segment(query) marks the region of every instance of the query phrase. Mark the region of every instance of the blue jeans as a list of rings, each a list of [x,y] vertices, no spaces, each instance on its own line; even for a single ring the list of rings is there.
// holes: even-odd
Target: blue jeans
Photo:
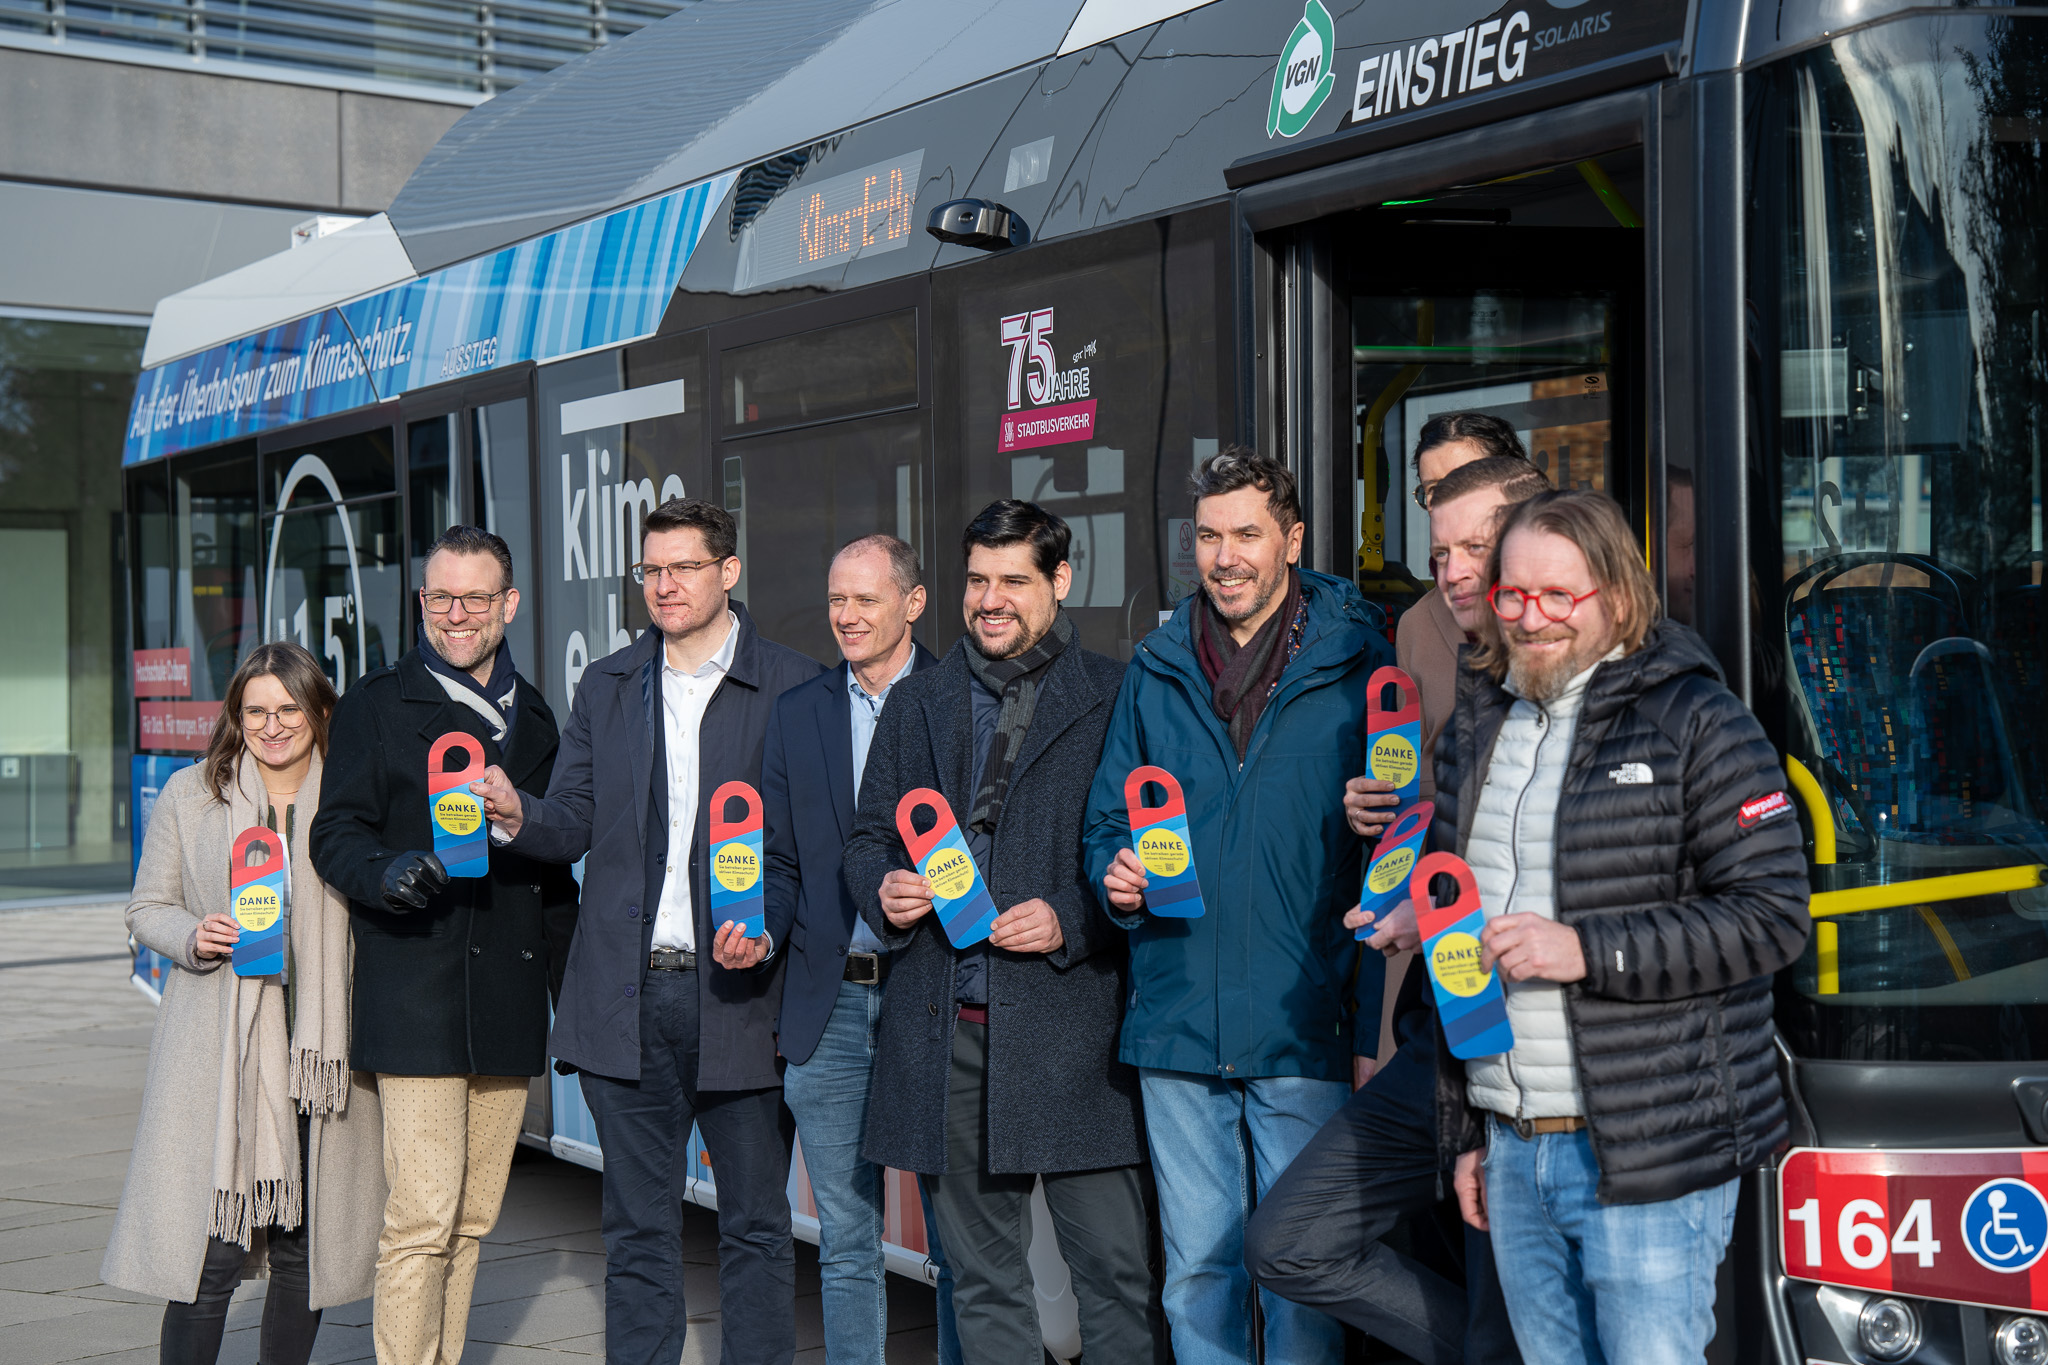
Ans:
[[[1498,1273],[1518,1343],[1528,1365],[1699,1365],[1715,1330],[1716,1271],[1732,1235],[1740,1181],[1736,1179],[1673,1199],[1646,1204],[1603,1205],[1594,1197],[1600,1172],[1586,1131],[1521,1138],[1506,1123],[1492,1119],[1486,1161],[1486,1201]]]
[[[1148,1139],[1157,1183],[1166,1262],[1163,1299],[1177,1365],[1252,1365],[1257,1359],[1252,1330],[1252,1281],[1244,1262],[1245,1226],[1256,1196],[1261,1197],[1349,1096],[1348,1084],[1297,1077],[1271,1077],[1229,1081],[1198,1074],[1148,1069],[1140,1071]],[[1336,1319],[1261,1289],[1266,1365],[1335,1365],[1343,1359],[1342,1326]]]
[[[827,1365],[883,1365],[887,1320],[887,1291],[883,1251],[885,1200],[883,1169],[860,1157],[877,1026],[885,987],[841,982],[833,1010],[814,1052],[804,1064],[786,1067],[783,1097],[795,1118],[819,1218],[821,1296]],[[924,1200],[929,1255],[938,1273],[938,1365],[962,1365],[951,1307],[952,1283],[927,1195]]]

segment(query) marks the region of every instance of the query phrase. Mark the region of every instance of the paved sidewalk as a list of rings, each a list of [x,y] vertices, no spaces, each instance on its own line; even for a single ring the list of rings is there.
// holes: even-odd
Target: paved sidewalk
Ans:
[[[0,1361],[10,1365],[145,1365],[156,1360],[162,1303],[98,1283],[98,1270],[132,1143],[156,1007],[126,981],[121,906],[111,905],[0,913]],[[602,1248],[598,1233],[598,1179],[594,1173],[522,1147],[498,1226],[485,1246],[463,1365],[584,1365],[602,1357]],[[686,1213],[687,1300],[693,1310],[684,1362],[716,1362],[719,1342],[715,1217],[692,1206]],[[891,1276],[890,1360],[924,1365],[933,1360],[933,1295],[925,1287]],[[327,1312],[313,1359],[322,1365],[372,1359],[368,1301]],[[824,1365],[815,1248],[798,1243],[797,1361]],[[244,1284],[231,1311],[222,1365],[254,1365],[264,1284]]]

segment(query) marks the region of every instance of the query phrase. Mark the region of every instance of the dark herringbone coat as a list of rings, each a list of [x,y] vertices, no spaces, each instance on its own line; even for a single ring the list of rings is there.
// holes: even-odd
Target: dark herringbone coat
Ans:
[[[1032,723],[1017,758],[994,837],[989,889],[999,911],[1038,897],[1055,908],[1065,943],[1050,955],[989,950],[988,1162],[991,1173],[1042,1173],[1133,1165],[1144,1158],[1136,1070],[1117,1059],[1127,962],[1126,933],[1103,916],[1083,867],[1081,837],[1088,790],[1097,766],[1124,666],[1073,644],[1058,656],[1041,684]],[[872,1161],[923,1173],[945,1173],[946,1102],[955,1022],[955,955],[934,914],[898,931],[881,912],[878,889],[886,872],[912,866],[894,823],[898,800],[910,788],[936,787],[959,817],[972,807],[973,725],[964,639],[939,664],[896,683],[869,753],[854,831],[844,855],[844,879],[864,918],[894,955],[876,1053],[862,1156]]]
[[[1727,687],[1703,641],[1684,625],[1665,620],[1635,653],[1597,667],[1575,729],[1557,815],[1555,881],[1559,918],[1581,937],[1588,975],[1565,989],[1567,1015],[1605,1204],[1663,1201],[1726,1181],[1759,1165],[1787,1140],[1788,1128],[1772,1039],[1772,976],[1802,952],[1808,931],[1808,887],[1799,826],[1775,752],[1757,721]],[[1438,746],[1435,845],[1464,852],[1495,742],[1515,698],[1467,665],[1459,671],[1457,709]],[[1465,1099],[1464,1068],[1439,1038],[1439,1126],[1446,1157],[1484,1141]]]

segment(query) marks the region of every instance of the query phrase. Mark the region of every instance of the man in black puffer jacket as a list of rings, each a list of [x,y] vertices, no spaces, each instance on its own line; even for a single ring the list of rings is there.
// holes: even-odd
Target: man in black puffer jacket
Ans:
[[[1471,863],[1487,918],[1481,965],[1502,977],[1515,1039],[1511,1052],[1459,1062],[1440,1033],[1438,1120],[1467,1220],[1490,1230],[1509,1314],[1528,1363],[1699,1361],[1714,1331],[1714,1277],[1732,1229],[1738,1176],[1764,1163],[1789,1135],[1773,1054],[1771,976],[1799,955],[1809,928],[1800,830],[1773,749],[1692,630],[1664,618],[1623,513],[1602,494],[1566,491],[1533,497],[1505,514],[1493,557],[1495,628],[1464,656],[1455,715],[1437,749],[1436,847],[1454,848]]]

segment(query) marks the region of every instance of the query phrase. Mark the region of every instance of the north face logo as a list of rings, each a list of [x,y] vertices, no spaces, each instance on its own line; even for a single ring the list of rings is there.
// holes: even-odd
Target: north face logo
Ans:
[[[1643,785],[1652,784],[1654,780],[1652,771],[1648,764],[1637,762],[1629,762],[1609,771],[1608,778],[1617,785]]]

